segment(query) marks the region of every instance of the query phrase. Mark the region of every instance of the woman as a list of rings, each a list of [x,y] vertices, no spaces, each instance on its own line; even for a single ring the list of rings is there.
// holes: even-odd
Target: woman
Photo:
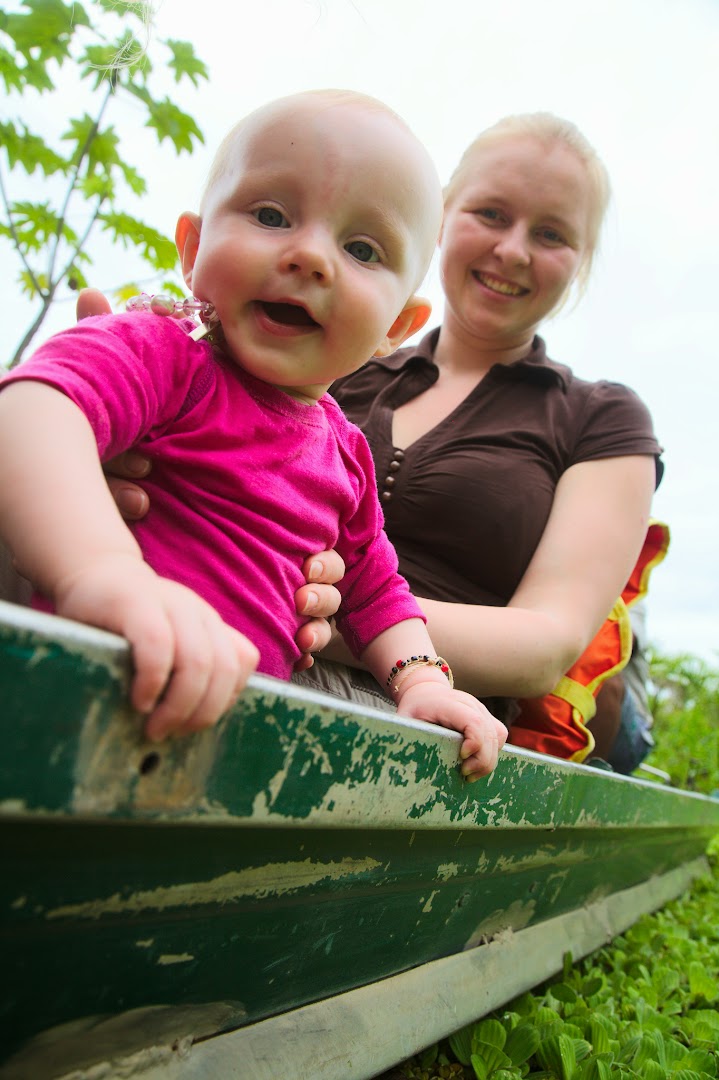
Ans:
[[[404,349],[384,361],[373,361],[331,389],[350,418],[364,429],[373,451],[389,535],[398,551],[400,566],[423,607],[436,645],[451,661],[459,685],[481,697],[532,698],[549,693],[594,637],[628,578],[644,540],[660,450],[647,411],[631,390],[610,383],[587,384],[547,358],[536,329],[565,302],[572,286],[587,284],[610,191],[605,171],[592,148],[573,125],[544,113],[501,120],[471,144],[448,185],[441,243],[441,274],[447,302],[444,323],[414,348]]]
[[[548,358],[537,328],[566,301],[573,287],[587,285],[609,196],[607,175],[593,148],[572,124],[542,113],[507,118],[481,134],[466,151],[448,186],[441,242],[441,272],[447,302],[444,322],[417,346],[372,362],[331,388],[350,418],[362,427],[372,447],[389,536],[398,550],[401,569],[422,605],[435,646],[452,664],[457,685],[483,699],[505,698],[501,718],[511,721],[518,711],[517,700],[547,695],[593,640],[634,567],[645,536],[661,453],[646,409],[633,392],[615,383],[586,383]],[[374,702],[383,696],[377,686],[337,665],[317,664],[312,684]],[[336,599],[329,584],[308,587],[298,604],[306,614],[330,614]],[[304,648],[321,647],[327,637],[326,625],[315,620],[305,627]],[[322,568],[318,581],[331,583],[338,569],[332,553],[322,553],[312,561]],[[82,314],[100,311],[96,295],[84,299]],[[350,661],[335,650],[332,659]]]

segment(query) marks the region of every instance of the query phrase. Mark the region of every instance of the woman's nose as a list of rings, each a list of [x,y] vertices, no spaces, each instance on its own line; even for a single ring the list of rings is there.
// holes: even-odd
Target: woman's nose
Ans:
[[[332,254],[329,241],[317,230],[297,230],[297,232],[285,248],[282,259],[282,269],[287,272],[309,278],[327,285],[332,281],[334,273]]]
[[[502,231],[498,237],[495,247],[495,251],[504,262],[516,265],[528,265],[531,260],[529,239],[525,229],[518,224]]]

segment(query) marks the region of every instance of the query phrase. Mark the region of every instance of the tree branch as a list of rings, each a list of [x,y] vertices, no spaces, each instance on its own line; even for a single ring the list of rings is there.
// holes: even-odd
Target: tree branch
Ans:
[[[28,262],[25,256],[20,239],[17,234],[12,216],[4,182],[2,169],[0,167],[0,192],[7,217],[8,225],[11,235],[13,243],[17,251],[21,261],[33,284],[39,295],[43,297],[43,293],[34,271]]]
[[[53,276],[62,234],[62,228],[65,221],[71,198],[75,191],[80,169],[98,132],[105,111],[114,91],[113,81],[109,79],[107,92],[92,126],[79,153],[77,162],[72,171],[65,198],[58,217],[54,243],[51,250],[47,273],[49,287],[53,287]],[[62,274],[57,281],[62,279]]]

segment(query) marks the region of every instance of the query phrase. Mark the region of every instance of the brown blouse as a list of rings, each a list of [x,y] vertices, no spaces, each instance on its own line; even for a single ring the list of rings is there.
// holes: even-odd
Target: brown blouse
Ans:
[[[547,359],[543,339],[536,337],[528,357],[509,365],[495,365],[453,413],[403,451],[393,449],[391,437],[393,410],[422,393],[437,380],[439,372],[433,360],[440,329],[434,329],[417,346],[403,349],[384,359],[374,359],[358,371],[337,381],[330,389],[349,418],[365,432],[373,454],[388,535],[397,549],[400,567],[415,594],[432,599],[503,606],[510,600],[525,572],[545,528],[559,477],[575,463],[622,455],[645,454],[657,457],[657,478],[661,479],[660,447],[654,435],[650,413],[635,393],[619,383],[581,381],[569,368]]]

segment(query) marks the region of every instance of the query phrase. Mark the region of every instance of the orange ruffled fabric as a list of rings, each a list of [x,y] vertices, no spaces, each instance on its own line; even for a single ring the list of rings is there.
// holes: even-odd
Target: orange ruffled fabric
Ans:
[[[632,641],[629,608],[647,593],[651,571],[663,560],[669,547],[670,535],[668,525],[652,519],[649,525],[643,548],[628,582],[598,633],[582,655],[560,681],[551,693],[540,698],[519,700],[520,713],[510,729],[509,742],[514,745],[567,760],[582,762],[594,749],[594,739],[587,725],[596,712],[596,698],[603,683],[625,667],[631,655]]]

